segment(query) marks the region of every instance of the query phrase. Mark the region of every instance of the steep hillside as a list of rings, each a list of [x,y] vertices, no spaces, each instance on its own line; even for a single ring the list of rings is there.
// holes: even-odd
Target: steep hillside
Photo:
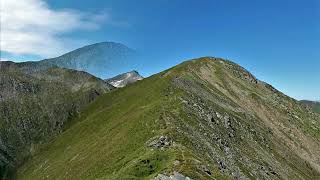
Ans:
[[[129,71],[131,72],[124,73],[116,76],[112,78],[106,79],[105,81],[110,84],[114,86],[115,87],[123,87],[127,85],[143,79],[143,77],[136,71]]]
[[[308,108],[316,112],[320,113],[320,102],[313,101],[303,100],[301,101],[300,102]]]
[[[84,106],[106,92],[114,88],[102,80],[84,72],[53,67],[45,70],[35,68],[31,71],[27,69],[21,64],[10,62],[0,62],[0,175],[0,179],[10,174],[9,170],[14,170],[15,166],[20,163],[37,149],[37,145],[46,142],[55,136],[61,133],[67,122],[73,117],[78,115],[80,108]]]
[[[320,174],[320,115],[306,110],[297,101],[286,96],[269,85],[258,80],[243,68],[231,62],[214,58],[202,58],[188,61],[168,70],[106,94],[84,109],[74,125],[65,131],[60,136],[44,147],[20,167],[17,174],[17,179],[92,179],[96,178],[107,179],[165,179],[171,175],[175,177],[188,177],[194,179],[229,179],[240,178],[263,179],[316,179]]]

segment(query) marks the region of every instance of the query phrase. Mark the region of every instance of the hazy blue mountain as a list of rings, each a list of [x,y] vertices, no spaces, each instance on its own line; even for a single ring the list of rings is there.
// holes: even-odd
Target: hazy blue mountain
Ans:
[[[125,72],[129,69],[126,69],[128,61],[133,61],[136,56],[135,51],[122,44],[113,42],[102,42],[82,47],[58,57],[54,58],[46,59],[39,62],[33,62],[36,66],[44,68],[56,65],[56,66],[71,69],[85,71],[91,74],[101,78],[106,78],[111,77],[122,72]]]

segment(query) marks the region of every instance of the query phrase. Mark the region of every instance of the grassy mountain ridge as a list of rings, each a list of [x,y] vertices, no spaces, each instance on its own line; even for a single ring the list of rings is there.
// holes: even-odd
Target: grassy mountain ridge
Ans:
[[[25,63],[0,62],[0,170],[1,178],[5,178],[11,174],[10,171],[13,170],[29,156],[35,152],[39,144],[45,143],[52,138],[59,134],[72,117],[78,116],[80,108],[91,102],[99,96],[109,91],[114,88],[102,80],[84,72],[54,67],[46,69],[25,67]]]
[[[167,176],[176,172],[195,179],[222,179],[245,178],[276,179],[314,179],[320,175],[319,141],[320,137],[320,115],[308,111],[300,105],[297,101],[286,96],[269,85],[258,80],[250,73],[236,64],[217,58],[207,57],[185,62],[175,67],[102,96],[83,110],[80,119],[73,125],[19,168],[17,175],[17,179],[97,179],[150,179],[162,176]]]

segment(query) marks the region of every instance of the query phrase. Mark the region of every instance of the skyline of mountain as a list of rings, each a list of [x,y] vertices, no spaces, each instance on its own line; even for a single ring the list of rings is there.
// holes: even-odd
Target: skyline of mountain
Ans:
[[[187,2],[177,1],[156,1],[140,0],[136,2],[129,2],[125,0],[113,0],[101,1],[79,0],[75,3],[63,0],[24,0],[20,2],[9,0],[2,0],[1,11],[1,40],[0,59],[4,59],[17,61],[38,60],[55,57],[66,53],[74,49],[97,42],[105,41],[118,42],[127,46],[140,53],[143,57],[128,63],[127,68],[109,75],[107,78],[136,69],[142,76],[146,77],[181,63],[183,60],[206,56],[213,56],[231,60],[244,67],[254,74],[260,79],[271,84],[278,89],[294,98],[301,100],[305,99],[320,100],[320,53],[318,49],[320,40],[319,30],[320,26],[318,22],[320,4],[318,0],[302,1],[304,0],[284,1],[271,0],[260,2],[253,0],[241,1],[224,1],[214,0],[201,2],[193,0]]]
[[[144,69],[147,64],[132,65],[137,59],[142,58],[147,58],[141,54],[143,53],[138,53],[124,45],[120,43],[112,42],[106,42],[95,43],[78,48],[60,56],[53,58],[45,59],[37,61],[26,61],[18,63],[21,64],[27,68],[33,68],[33,66],[37,66],[37,68],[46,68],[54,66],[63,67],[72,69],[81,70],[88,72],[91,74],[103,79],[109,79],[119,75],[125,72],[133,71],[132,70],[137,68],[140,74]],[[312,101],[317,101],[319,98],[316,96],[312,98],[306,98],[302,97],[298,98],[291,95],[282,90],[286,94],[296,99],[301,101],[305,100]],[[277,85],[272,83],[273,81],[268,82],[272,84],[279,89]],[[149,74],[145,77],[151,76],[153,74]],[[6,61],[11,61],[10,59],[6,59]]]

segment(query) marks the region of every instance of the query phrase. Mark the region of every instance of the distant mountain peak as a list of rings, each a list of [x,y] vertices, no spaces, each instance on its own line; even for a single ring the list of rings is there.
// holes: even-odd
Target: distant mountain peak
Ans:
[[[115,87],[123,87],[127,85],[135,82],[139,80],[142,80],[143,78],[136,70],[132,70],[132,71],[118,75],[112,78],[106,79],[105,81]]]
[[[78,51],[89,50],[93,48],[119,48],[124,50],[125,51],[133,51],[131,52],[135,51],[131,49],[125,45],[120,43],[114,42],[110,42],[104,41],[106,42],[101,42],[88,45],[78,48],[63,55],[59,56],[59,57],[69,54],[74,53]]]
[[[128,61],[132,61],[136,56],[136,52],[128,47],[120,43],[112,42],[101,42],[82,47],[77,49],[55,58],[46,59],[39,62],[45,67],[56,66],[71,69],[79,70],[89,72],[89,73],[101,78],[105,78],[111,75],[115,71],[119,71],[119,68],[127,65]]]

